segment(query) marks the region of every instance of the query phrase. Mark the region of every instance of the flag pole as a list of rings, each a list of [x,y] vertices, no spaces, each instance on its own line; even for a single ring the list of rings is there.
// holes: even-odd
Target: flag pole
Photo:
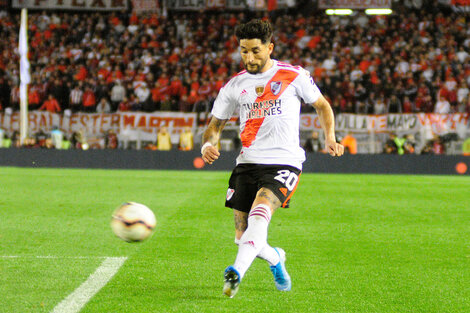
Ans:
[[[27,33],[28,27],[28,18],[27,9],[23,8],[21,11],[21,20],[19,38],[19,44],[18,49],[20,56],[20,141],[22,146],[28,134],[28,85],[30,82],[30,66],[28,58],[28,37]]]

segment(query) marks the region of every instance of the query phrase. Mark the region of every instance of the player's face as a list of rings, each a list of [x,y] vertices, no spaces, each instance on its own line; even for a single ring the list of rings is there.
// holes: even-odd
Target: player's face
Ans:
[[[240,39],[240,51],[243,63],[246,70],[251,74],[255,74],[264,72],[268,69],[267,64],[274,47],[273,43],[269,43],[263,44],[260,39]]]

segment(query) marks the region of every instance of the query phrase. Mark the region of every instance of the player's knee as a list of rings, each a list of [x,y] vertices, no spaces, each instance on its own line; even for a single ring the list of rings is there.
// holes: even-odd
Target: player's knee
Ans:
[[[271,216],[271,210],[269,206],[264,204],[258,204],[251,210],[248,219],[248,226],[250,223],[250,221],[257,221],[259,222],[264,220],[268,223],[270,222]]]

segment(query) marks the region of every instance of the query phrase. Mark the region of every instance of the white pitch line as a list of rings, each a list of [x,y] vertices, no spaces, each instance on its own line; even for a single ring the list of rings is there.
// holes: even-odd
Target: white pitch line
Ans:
[[[55,256],[51,255],[39,256],[17,255],[1,255],[0,258],[1,259],[23,258],[29,258],[50,259],[103,259],[110,258],[112,257],[100,256]]]
[[[116,274],[119,269],[127,259],[127,257],[107,257],[91,276],[83,283],[73,292],[58,304],[50,313],[74,313],[79,312],[96,293],[107,284],[110,279]]]

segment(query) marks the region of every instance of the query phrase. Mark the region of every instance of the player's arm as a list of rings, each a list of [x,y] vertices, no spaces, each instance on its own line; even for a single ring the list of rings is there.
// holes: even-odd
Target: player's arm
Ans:
[[[319,117],[321,125],[325,134],[325,147],[327,152],[332,156],[339,156],[343,155],[344,151],[344,146],[336,142],[335,131],[335,126],[334,115],[330,105],[328,101],[327,101],[322,94],[317,101],[313,103]]]
[[[201,149],[202,158],[206,163],[211,164],[220,156],[217,146],[221,133],[227,121],[225,118],[225,120],[219,119],[213,116],[206,130],[203,135],[203,145]]]

